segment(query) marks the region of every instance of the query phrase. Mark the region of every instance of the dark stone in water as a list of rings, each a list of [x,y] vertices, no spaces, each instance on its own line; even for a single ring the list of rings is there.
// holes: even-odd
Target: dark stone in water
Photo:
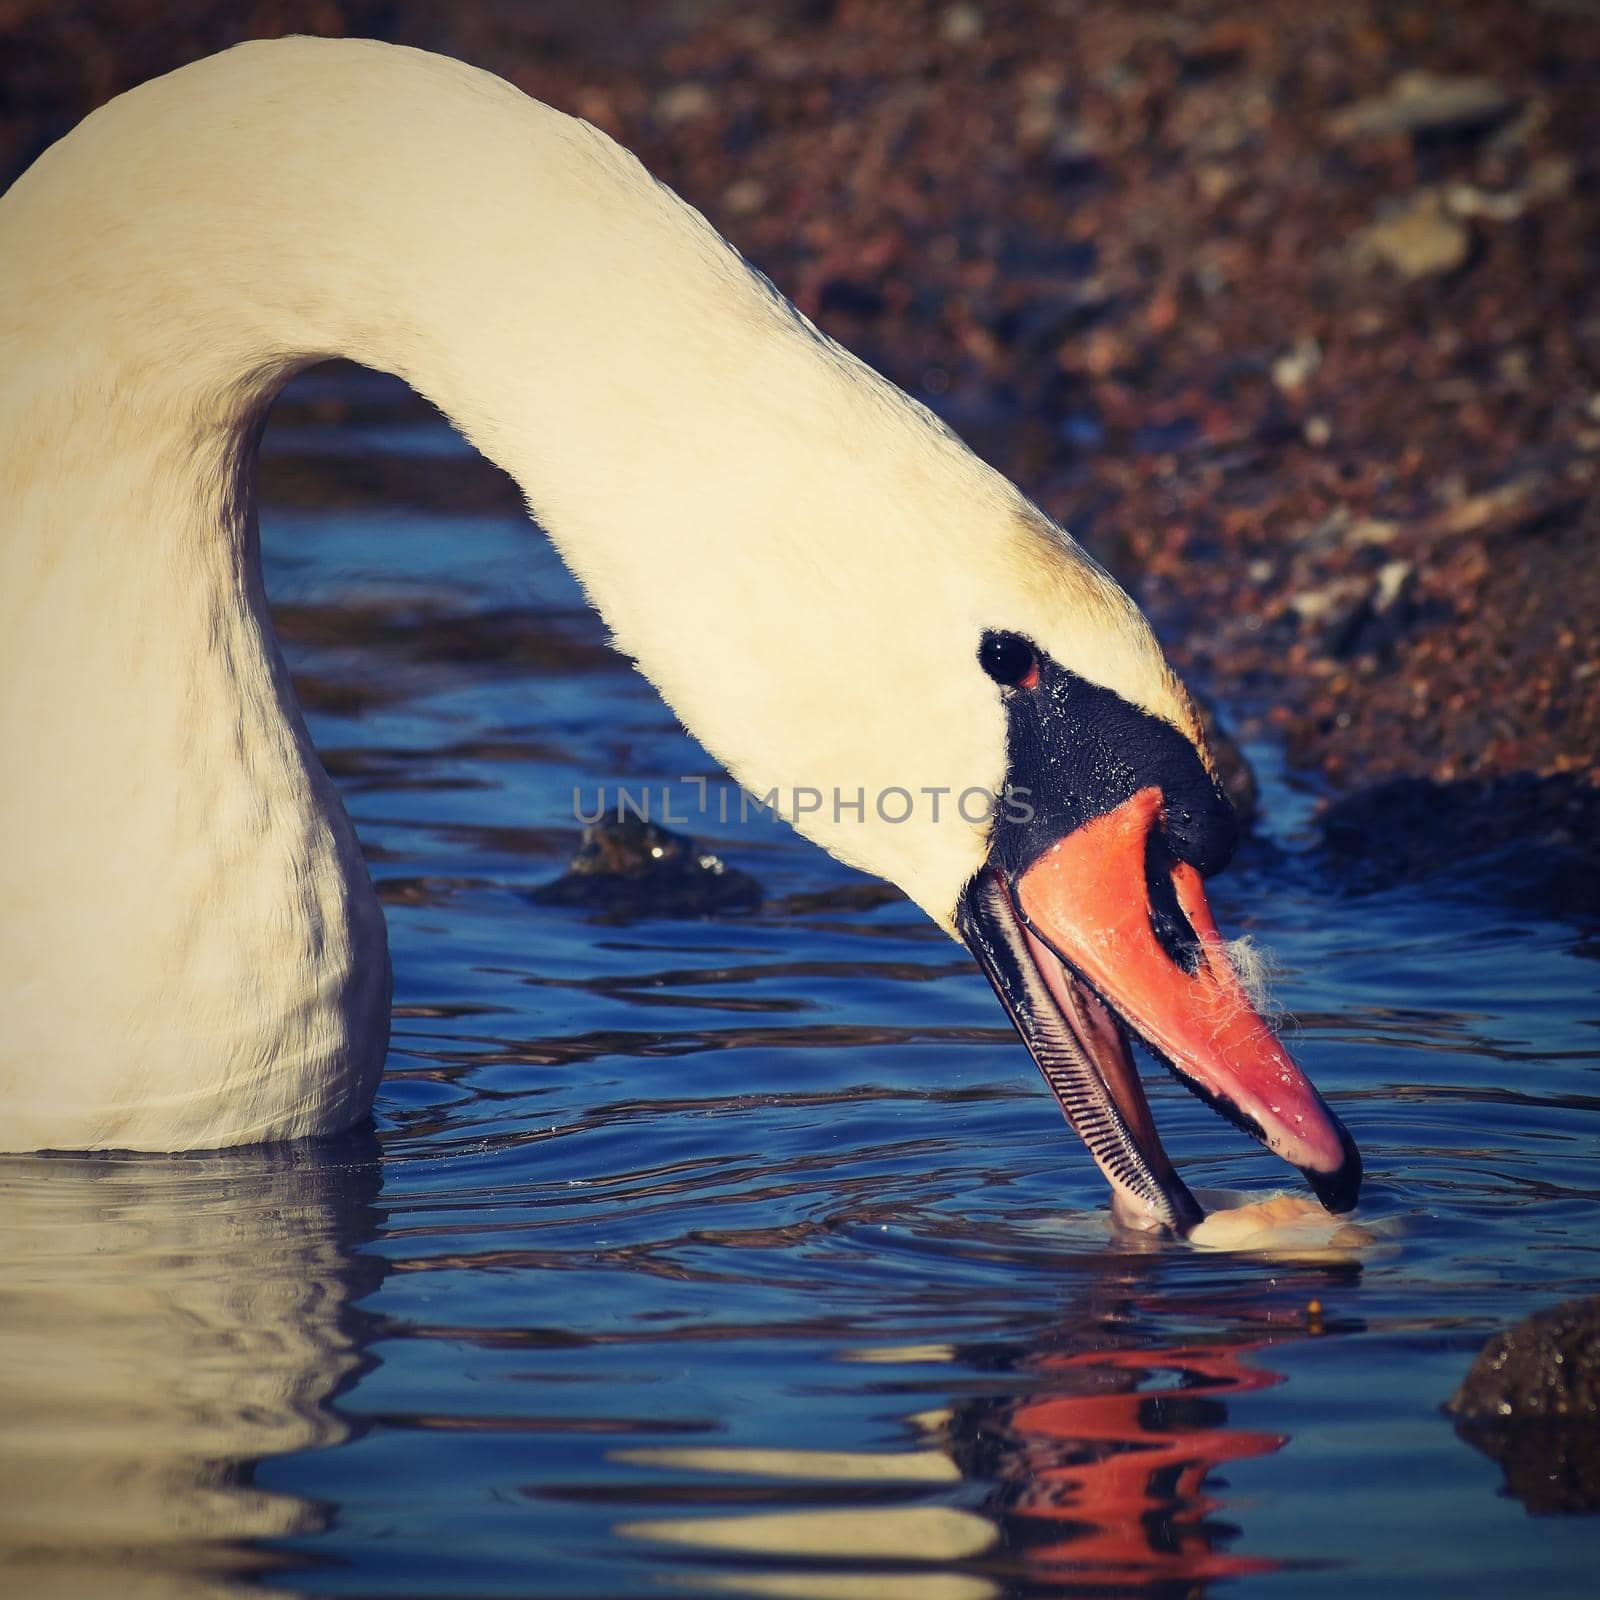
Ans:
[[[587,825],[578,851],[565,875],[526,894],[536,904],[576,907],[618,921],[644,917],[696,917],[759,909],[764,896],[760,885],[751,875],[730,866],[689,837],[632,816],[621,820],[603,819]]]
[[[1445,1409],[1455,1415],[1457,1434],[1502,1466],[1509,1491],[1533,1514],[1600,1511],[1600,1295],[1544,1309],[1488,1341]]]

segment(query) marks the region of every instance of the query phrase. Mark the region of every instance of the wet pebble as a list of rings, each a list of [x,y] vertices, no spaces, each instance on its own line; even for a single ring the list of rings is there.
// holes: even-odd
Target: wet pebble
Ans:
[[[575,907],[615,921],[643,917],[694,917],[756,910],[763,900],[761,886],[751,875],[731,866],[690,837],[630,815],[621,819],[603,819],[585,826],[581,844],[567,872],[558,879],[526,892],[533,904]]]

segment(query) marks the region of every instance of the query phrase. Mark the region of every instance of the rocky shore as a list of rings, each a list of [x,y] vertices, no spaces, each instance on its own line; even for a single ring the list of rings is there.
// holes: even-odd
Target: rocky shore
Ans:
[[[252,5],[0,2],[0,173],[8,180],[45,144],[121,88],[243,37],[298,32],[369,34],[459,54],[606,128],[698,206],[815,319],[939,412],[1115,569],[1152,614],[1184,670],[1243,721],[1273,732],[1330,796],[1329,855],[1360,886],[1514,845],[1548,851],[1580,916],[1600,906],[1600,641],[1596,539],[1600,523],[1600,0],[1489,0],[1461,7],[1359,0],[1333,9],[1269,0],[1253,5],[860,0],[434,7],[405,0],[287,0]]]

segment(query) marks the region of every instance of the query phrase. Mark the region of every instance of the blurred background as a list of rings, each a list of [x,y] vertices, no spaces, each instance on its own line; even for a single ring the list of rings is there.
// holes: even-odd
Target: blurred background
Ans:
[[[0,176],[7,180],[90,109],[132,84],[242,39],[292,32],[369,35],[460,55],[597,124],[638,152],[822,325],[935,409],[1111,566],[1136,593],[1195,683],[1325,787],[1329,852],[1362,885],[1437,868],[1510,841],[1541,856],[1535,875],[1555,898],[1596,904],[1600,663],[1594,542],[1600,523],[1600,4],[1590,0],[1146,4],[1068,0],[666,0],[437,5],[396,0],[273,0],[257,4],[0,0]],[[457,465],[483,496],[512,498],[487,466]]]

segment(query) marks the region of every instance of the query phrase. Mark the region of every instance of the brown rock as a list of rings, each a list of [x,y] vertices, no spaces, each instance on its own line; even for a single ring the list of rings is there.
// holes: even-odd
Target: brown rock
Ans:
[[[1466,133],[1483,130],[1506,118],[1517,104],[1512,96],[1495,81],[1480,77],[1446,77],[1423,71],[1408,71],[1397,76],[1385,93],[1346,106],[1327,120],[1328,131],[1335,139],[1351,141],[1372,140],[1403,134],[1411,136]]]
[[[1600,1296],[1566,1302],[1537,1313],[1486,1343],[1457,1392],[1446,1404],[1462,1436],[1502,1465],[1510,1492],[1534,1512],[1579,1512],[1600,1509]]]
[[[1381,262],[1408,279],[1447,275],[1459,270],[1470,258],[1472,239],[1469,229],[1447,211],[1438,196],[1426,191],[1362,230],[1354,242],[1358,254]]]

